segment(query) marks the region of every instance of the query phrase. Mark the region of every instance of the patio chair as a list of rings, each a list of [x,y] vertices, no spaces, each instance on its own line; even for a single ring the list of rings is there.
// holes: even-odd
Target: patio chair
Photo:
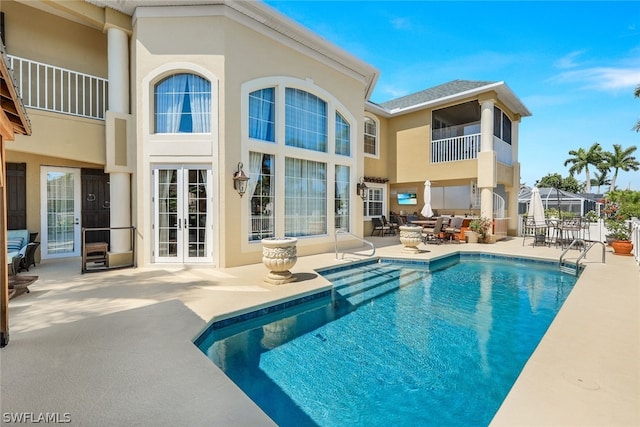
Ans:
[[[461,232],[461,228],[464,218],[460,217],[453,217],[450,221],[448,226],[443,230],[449,237],[449,242],[453,241],[453,237]],[[460,239],[456,239],[457,242],[460,243]]]
[[[382,215],[381,218],[383,225],[384,226],[388,226],[390,230],[390,234],[391,233],[395,235],[399,230],[399,226],[396,219],[396,221],[388,221],[384,215]]]
[[[371,235],[372,236],[377,232],[382,238],[386,234],[390,234],[391,230],[389,226],[385,226],[383,223],[381,218],[373,217],[372,219],[373,227]]]
[[[433,243],[440,244],[442,241],[440,234],[442,230],[443,223],[444,217],[438,217],[432,229],[427,227],[423,228],[422,236],[423,238],[423,243],[427,244],[428,243]]]
[[[36,266],[35,259],[35,252],[41,242],[32,242],[27,244],[26,248],[25,255],[21,260],[19,268],[19,271],[29,271],[29,266]]]

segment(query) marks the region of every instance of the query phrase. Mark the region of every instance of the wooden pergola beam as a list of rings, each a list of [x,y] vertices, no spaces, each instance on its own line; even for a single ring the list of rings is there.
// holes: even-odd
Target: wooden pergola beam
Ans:
[[[13,141],[16,134],[31,135],[31,127],[23,104],[19,96],[10,71],[4,45],[0,41],[0,255],[0,347],[5,347],[9,341],[9,310],[8,303],[9,297],[8,280],[7,239],[6,181],[5,176],[6,167],[5,148],[6,141]]]

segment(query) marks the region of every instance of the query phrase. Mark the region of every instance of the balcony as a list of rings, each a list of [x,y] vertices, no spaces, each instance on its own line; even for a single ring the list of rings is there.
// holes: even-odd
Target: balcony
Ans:
[[[108,105],[108,83],[107,79],[78,72],[14,56],[8,54],[9,66],[13,72],[14,79],[25,107],[59,113],[100,120],[105,120],[105,115]]]
[[[437,129],[432,132],[431,153],[431,163],[441,163],[476,159],[479,151],[481,151],[481,135],[479,132],[475,133],[468,133],[469,129],[475,130],[480,124],[470,123],[463,125],[455,126],[442,129]],[[493,140],[493,148],[496,153],[497,161],[506,165],[512,166],[512,146],[494,135]]]

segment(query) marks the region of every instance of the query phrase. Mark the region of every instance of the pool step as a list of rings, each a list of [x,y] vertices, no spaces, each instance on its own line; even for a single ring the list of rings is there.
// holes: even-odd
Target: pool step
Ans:
[[[358,306],[369,302],[401,287],[411,285],[422,280],[424,275],[421,272],[413,270],[408,271],[396,266],[385,266],[376,265],[372,266],[365,266],[333,273],[326,276],[326,278],[334,283],[334,289],[337,302],[342,301],[346,301],[352,306]]]

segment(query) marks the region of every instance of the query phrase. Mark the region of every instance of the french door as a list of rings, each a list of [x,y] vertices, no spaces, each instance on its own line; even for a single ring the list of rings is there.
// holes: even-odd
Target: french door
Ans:
[[[45,166],[41,166],[41,220],[42,228],[41,255],[43,259],[80,256],[81,226],[80,222],[81,208],[80,198],[81,190],[81,169]]]
[[[183,263],[212,262],[213,258],[212,250],[211,187],[211,168],[188,165],[174,166],[156,166],[153,170],[154,195],[153,199],[154,211],[154,262]]]

